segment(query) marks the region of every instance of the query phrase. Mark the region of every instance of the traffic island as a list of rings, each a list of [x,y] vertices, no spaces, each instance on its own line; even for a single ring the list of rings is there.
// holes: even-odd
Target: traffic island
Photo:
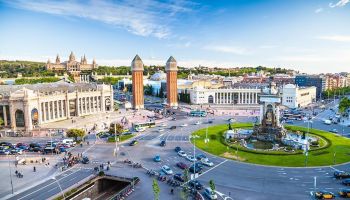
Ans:
[[[229,129],[227,124],[208,127],[208,132],[206,128],[198,130],[192,133],[191,142],[195,142],[195,146],[211,154],[242,162],[264,165],[291,167],[296,167],[327,166],[345,163],[350,161],[350,139],[325,131],[314,129],[309,129],[304,127],[285,125],[286,130],[292,132],[303,135],[307,134],[311,137],[317,138],[318,144],[309,147],[307,151],[299,149],[292,149],[285,147],[280,147],[275,150],[253,149],[243,145],[242,142],[234,141],[230,142],[225,135]],[[232,127],[232,129],[253,129],[253,123],[235,123]],[[260,146],[264,146],[264,144],[259,144]]]

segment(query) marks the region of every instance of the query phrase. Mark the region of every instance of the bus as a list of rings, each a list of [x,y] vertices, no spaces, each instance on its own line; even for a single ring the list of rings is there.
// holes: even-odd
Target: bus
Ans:
[[[204,110],[191,110],[190,113],[191,116],[200,117],[206,117],[207,116],[207,112]]]
[[[149,121],[151,122],[137,123],[133,123],[132,126],[134,130],[139,131],[139,130],[141,131],[145,130],[145,128],[155,127],[155,122],[153,121]]]

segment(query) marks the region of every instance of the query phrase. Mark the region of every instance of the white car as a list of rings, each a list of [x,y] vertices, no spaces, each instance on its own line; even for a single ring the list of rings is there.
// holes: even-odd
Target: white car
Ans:
[[[163,167],[162,165],[162,170],[165,174],[169,175],[173,174],[173,171],[170,169],[171,168],[166,165],[164,165]]]
[[[162,128],[158,129],[158,132],[163,132],[164,130],[165,129]]]
[[[178,153],[179,156],[183,157],[187,157],[187,155],[184,151],[180,150]]]
[[[216,192],[212,190],[210,189],[212,188],[206,188],[204,192],[204,195],[208,197],[208,199],[212,200],[216,200],[217,198]]]
[[[197,125],[202,124],[200,123],[202,122],[198,121],[194,124]]]
[[[136,128],[137,133],[138,132],[142,132],[146,130],[146,128],[144,127],[140,127]]]
[[[195,157],[191,155],[187,155],[186,159],[192,162],[195,162],[196,160],[196,158]]]
[[[185,123],[186,124],[182,124],[181,127],[187,127],[189,125]]]
[[[166,127],[168,125],[164,124],[161,124],[160,127]]]
[[[204,165],[211,167],[214,166],[214,163],[210,161],[206,158],[202,158],[204,159],[201,159],[201,163]]]

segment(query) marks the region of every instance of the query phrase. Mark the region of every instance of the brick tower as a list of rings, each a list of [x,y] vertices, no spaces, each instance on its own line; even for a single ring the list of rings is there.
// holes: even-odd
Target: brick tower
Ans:
[[[178,106],[177,97],[178,99],[177,84],[177,62],[171,55],[170,57],[166,63],[166,68],[165,68],[167,76],[167,84],[166,82],[167,88],[167,102],[168,106],[172,107],[176,107]]]
[[[144,68],[143,63],[141,59],[137,54],[132,61],[131,65],[132,75],[132,83],[133,103],[133,109],[143,109],[144,107],[144,97],[143,74]]]

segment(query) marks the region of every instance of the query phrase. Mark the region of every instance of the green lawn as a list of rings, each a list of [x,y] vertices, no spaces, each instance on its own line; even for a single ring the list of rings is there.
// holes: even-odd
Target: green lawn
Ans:
[[[127,135],[123,135],[119,136],[119,142],[122,142],[131,138],[135,136],[134,134],[131,134]],[[115,142],[115,137],[109,137],[107,141],[110,142]]]
[[[235,144],[230,147],[224,144],[223,132],[228,129],[228,125],[216,125],[208,128],[208,138],[210,139],[209,143],[203,143],[206,136],[206,129],[201,129],[191,134],[199,136],[196,140],[196,146],[199,148],[212,154],[232,159],[237,159],[243,162],[245,162],[266,165],[278,166],[305,167],[305,160],[306,156],[301,152],[299,151],[293,154],[282,152],[268,152],[268,154],[245,149],[240,146],[237,155]],[[329,144],[319,149],[310,151],[308,155],[307,166],[319,166],[334,165],[334,152],[336,155],[335,164],[338,164],[350,161],[350,140],[347,138],[338,136],[332,133],[315,129],[310,129],[310,133],[316,135],[325,140],[324,142]],[[307,128],[294,126],[285,126],[289,129],[295,131],[307,131]],[[239,123],[232,126],[236,128],[243,127],[252,127],[252,124],[248,123]]]

